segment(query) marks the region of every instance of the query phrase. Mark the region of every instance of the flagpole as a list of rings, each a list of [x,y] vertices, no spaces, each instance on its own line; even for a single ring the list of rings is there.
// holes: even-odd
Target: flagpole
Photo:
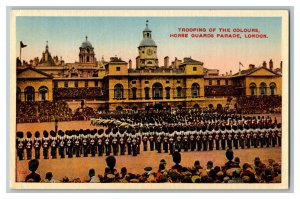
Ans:
[[[20,57],[21,67],[22,65],[21,52],[22,47],[21,46],[21,42],[20,44]]]

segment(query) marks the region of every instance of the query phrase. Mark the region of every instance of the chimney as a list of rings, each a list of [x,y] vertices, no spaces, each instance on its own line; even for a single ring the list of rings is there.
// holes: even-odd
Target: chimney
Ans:
[[[281,60],[280,65],[280,70],[282,73],[282,64],[283,62]]]
[[[132,69],[132,62],[130,58],[129,61],[129,69]]]
[[[169,65],[169,57],[167,56],[165,57],[164,58],[164,66],[166,69]]]
[[[249,69],[254,69],[255,67],[255,65],[253,64],[249,64]]]
[[[226,72],[226,76],[228,76],[228,72]]]
[[[272,72],[273,68],[273,63],[272,58],[269,62],[269,68]]]
[[[140,61],[140,57],[138,55],[136,58],[136,69],[139,69],[140,67],[139,63]]]
[[[230,76],[232,76],[232,70],[230,70]]]
[[[266,68],[267,66],[267,64],[265,60],[263,63],[263,68]]]
[[[174,64],[175,64],[174,68],[177,69],[178,68],[177,57],[175,57],[175,59]]]

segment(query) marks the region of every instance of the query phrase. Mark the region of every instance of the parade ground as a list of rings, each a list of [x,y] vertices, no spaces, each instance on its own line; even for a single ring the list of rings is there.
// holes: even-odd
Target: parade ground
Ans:
[[[83,181],[88,178],[89,169],[94,168],[97,174],[103,175],[105,167],[106,167],[105,156],[99,157],[82,157],[76,158],[74,155],[73,158],[66,158],[62,159],[59,157],[56,159],[39,159],[40,164],[37,171],[44,180],[46,172],[53,172],[53,178],[59,180],[66,176],[71,180],[79,177]],[[144,152],[141,147],[141,154],[135,157],[130,155],[116,156],[116,168],[119,172],[122,167],[126,167],[128,172],[129,173],[142,174],[145,167],[151,166],[154,172],[158,170],[159,162],[161,159],[165,159],[167,163],[167,169],[171,168],[174,164],[172,160],[172,156],[166,153],[157,153],[157,151],[148,151]],[[214,166],[223,166],[226,161],[225,150],[215,150],[211,151],[207,151],[181,152],[181,165],[188,167],[192,167],[195,160],[199,160],[202,167],[205,167],[208,160],[214,161]],[[234,150],[234,156],[239,157],[241,161],[241,165],[246,162],[252,165],[255,157],[260,157],[262,161],[267,164],[269,159],[272,159],[279,163],[281,162],[281,147],[277,147],[273,148],[269,148],[243,149]],[[54,130],[54,122],[50,123],[29,123],[17,124],[17,131],[22,131],[26,133],[29,129],[33,133],[38,130],[39,132]],[[104,128],[100,127],[90,126],[90,121],[73,121],[69,122],[59,122],[58,129],[64,130],[77,129],[85,129]],[[29,175],[28,164],[28,160],[24,160],[20,161],[16,159],[16,181],[23,181],[28,173]],[[281,118],[277,117],[278,122],[281,122]]]

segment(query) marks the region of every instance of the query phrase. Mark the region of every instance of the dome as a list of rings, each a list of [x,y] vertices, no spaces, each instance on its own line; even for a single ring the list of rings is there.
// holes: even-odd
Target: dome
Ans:
[[[86,41],[83,42],[81,46],[81,48],[85,48],[90,47],[92,48],[93,47],[91,43],[90,42],[86,40]]]
[[[140,46],[156,46],[156,43],[150,38],[144,38],[140,43],[139,47]]]

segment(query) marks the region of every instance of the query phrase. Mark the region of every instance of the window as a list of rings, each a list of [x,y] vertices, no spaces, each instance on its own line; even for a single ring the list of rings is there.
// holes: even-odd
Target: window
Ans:
[[[78,86],[78,81],[75,81],[74,84],[77,89]]]
[[[228,80],[225,80],[225,85],[228,85]]]
[[[166,99],[170,99],[170,87],[167,87],[166,90]]]
[[[275,83],[271,83],[270,86],[270,94],[272,95],[276,95],[276,84]]]
[[[88,85],[88,81],[85,81],[85,87],[86,87],[90,86]]]
[[[181,87],[177,87],[176,89],[177,93],[177,97],[181,97],[182,93],[182,88]]]
[[[220,86],[220,80],[217,80],[217,85]]]
[[[141,52],[144,54],[144,51]]]
[[[34,101],[35,99],[35,89],[31,86],[27,86],[29,87],[26,87],[24,91],[25,95],[25,101]]]
[[[191,87],[192,94],[192,98],[198,98],[199,97],[199,93],[200,87],[198,83],[194,83],[193,85],[192,83],[192,89]]]
[[[193,67],[193,71],[197,71],[197,67]]]
[[[266,95],[266,86],[267,88],[266,83],[262,82],[260,85],[260,95]]]
[[[41,86],[39,89],[39,95],[40,101],[44,101],[47,100],[48,88],[45,86]]]
[[[132,97],[133,99],[137,99],[137,88],[132,88]]]
[[[116,67],[116,71],[120,71],[120,67]]]
[[[181,83],[181,81],[179,80],[177,80],[177,83]]]
[[[90,59],[88,55],[86,60],[88,61],[86,62],[90,62]]]
[[[256,84],[255,83],[251,83],[249,87],[250,87],[250,95],[252,96],[256,95]]]
[[[209,84],[211,87],[212,84],[212,80],[209,80]]]
[[[150,82],[146,80],[145,83],[146,84],[148,84]]]
[[[94,81],[94,86],[97,87],[98,87],[98,81]]]
[[[147,87],[143,90],[145,90],[145,98],[146,100],[150,99],[149,90],[151,90]]]
[[[68,82],[66,80],[64,83],[64,87],[67,88],[68,88]]]
[[[17,88],[17,94],[16,96],[17,98],[16,97],[17,101],[21,101],[21,90],[18,86]]]
[[[166,82],[167,83],[169,83],[168,79]]]
[[[132,80],[132,84],[136,84],[136,83],[135,79],[133,82]]]
[[[54,88],[58,88],[58,82],[56,80],[54,83]]]
[[[116,86],[115,84],[114,91],[114,98],[119,100],[120,99],[124,98],[123,97],[123,86],[121,84],[117,84]]]
[[[163,88],[161,84],[159,83],[155,83],[152,88],[153,94],[153,99],[162,99],[162,90]]]

